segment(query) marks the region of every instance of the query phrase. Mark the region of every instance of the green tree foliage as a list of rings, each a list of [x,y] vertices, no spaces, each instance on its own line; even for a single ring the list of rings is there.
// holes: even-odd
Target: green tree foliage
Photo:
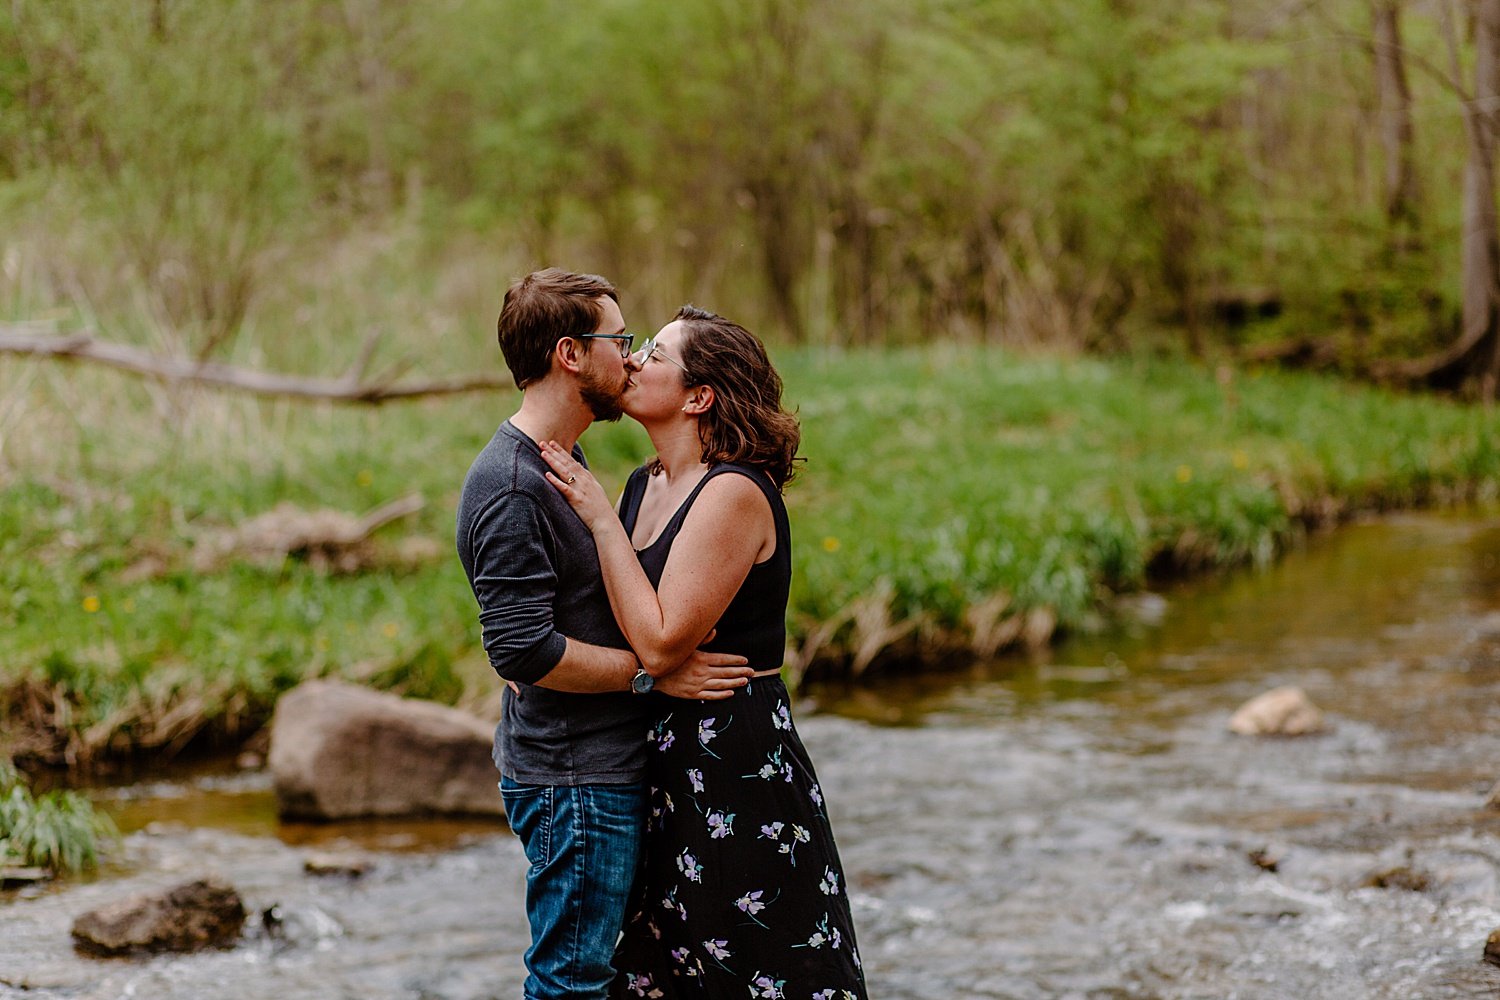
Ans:
[[[292,89],[278,86],[289,68],[277,55],[283,39],[261,3],[163,3],[70,2],[14,5],[5,48],[25,66],[28,106],[37,110],[26,139],[30,159],[47,167],[55,198],[74,200],[82,213],[100,222],[100,236],[151,292],[168,320],[178,327],[202,327],[210,343],[243,321],[261,273],[304,198]]]
[[[1397,245],[1384,215],[1370,5],[1360,0],[1293,8],[1263,0],[1234,4],[1164,0],[595,0],[433,0],[221,0],[12,0],[0,10],[0,206],[18,204],[105,254],[68,253],[57,297],[119,300],[123,265],[166,323],[207,353],[255,316],[265,290],[342,263],[322,248],[408,220],[422,233],[408,275],[439,275],[466,239],[508,248],[508,267],[557,263],[608,271],[652,317],[691,297],[795,339],[837,343],[901,342],[945,335],[1087,347],[1119,345],[1143,325],[1180,324],[1195,352],[1207,350],[1237,298],[1284,305],[1291,321],[1376,335],[1376,349],[1417,352],[1441,338],[1456,295],[1454,175],[1463,165],[1455,115],[1431,112],[1416,119],[1419,232]],[[1398,10],[1413,65],[1440,65],[1449,58],[1435,12]],[[1415,108],[1447,108],[1454,100],[1432,73],[1411,75]]]

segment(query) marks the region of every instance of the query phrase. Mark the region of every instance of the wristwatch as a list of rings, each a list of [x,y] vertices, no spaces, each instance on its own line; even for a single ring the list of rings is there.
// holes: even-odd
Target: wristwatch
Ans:
[[[654,689],[654,677],[641,667],[630,681],[630,691],[635,694],[648,694]]]

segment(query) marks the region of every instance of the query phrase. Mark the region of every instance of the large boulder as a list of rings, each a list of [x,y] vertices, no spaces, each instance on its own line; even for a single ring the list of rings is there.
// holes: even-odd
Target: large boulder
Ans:
[[[1323,715],[1300,688],[1290,686],[1272,689],[1245,703],[1230,718],[1229,727],[1232,732],[1242,735],[1265,735],[1298,736],[1320,732],[1324,727]]]
[[[354,817],[429,814],[502,815],[503,809],[497,787],[498,776],[491,759],[492,727],[474,716],[436,703],[401,698],[345,683],[322,680],[306,682],[281,697],[274,712],[269,757],[280,816],[290,819],[330,820]]]
[[[84,913],[75,920],[71,931],[75,944],[80,950],[99,955],[110,956],[141,952],[184,952],[232,945],[238,938],[247,916],[242,899],[232,887],[215,879],[209,878],[184,883],[160,893],[140,895]]]

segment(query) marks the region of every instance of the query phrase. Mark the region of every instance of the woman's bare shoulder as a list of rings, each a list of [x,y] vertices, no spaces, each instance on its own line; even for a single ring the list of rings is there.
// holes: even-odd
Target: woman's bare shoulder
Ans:
[[[761,508],[769,511],[770,507],[764,491],[752,478],[765,475],[753,469],[736,467],[713,476],[703,487],[695,507],[706,501],[712,505],[746,509]]]

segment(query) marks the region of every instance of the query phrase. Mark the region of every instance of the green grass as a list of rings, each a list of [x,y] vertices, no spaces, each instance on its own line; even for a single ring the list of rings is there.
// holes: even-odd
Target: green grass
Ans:
[[[1492,488],[1500,467],[1494,443],[1500,424],[1492,415],[1435,399],[1401,396],[1320,378],[1273,372],[1213,372],[1175,362],[1023,359],[995,352],[937,349],[893,355],[852,355],[794,368],[792,395],[801,402],[810,463],[806,485],[795,492],[801,541],[792,613],[804,622],[828,621],[887,580],[894,619],[922,617],[940,630],[962,631],[965,611],[998,592],[1009,596],[1012,609],[1051,608],[1064,628],[1084,621],[1104,594],[1142,587],[1149,573],[1267,562],[1303,526],[1357,509],[1421,504]]]
[[[473,601],[451,548],[455,497],[469,461],[516,402],[510,393],[360,410],[161,389],[110,372],[6,361],[0,375],[0,681],[11,752],[73,763],[128,752],[172,753],[197,739],[240,737],[261,724],[280,692],[308,676],[341,675],[411,694],[474,705],[491,698],[496,684],[479,648]],[[1219,373],[1173,361],[1025,358],[990,350],[937,347],[896,353],[775,353],[804,422],[806,467],[788,494],[797,544],[791,609],[793,667],[857,672],[873,661],[896,665],[1029,640],[1086,623],[1109,593],[1140,588],[1152,574],[1266,562],[1308,525],[1360,509],[1415,505],[1491,492],[1500,480],[1499,419],[1483,410],[1287,373]],[[440,554],[420,563],[332,576],[295,557],[273,566],[236,565],[205,575],[191,570],[191,545],[206,532],[238,523],[281,502],[359,512],[414,490],[428,501],[420,514],[382,530],[383,545],[410,534],[433,540]],[[582,442],[608,485],[618,486],[649,444],[629,422],[593,428]]]

